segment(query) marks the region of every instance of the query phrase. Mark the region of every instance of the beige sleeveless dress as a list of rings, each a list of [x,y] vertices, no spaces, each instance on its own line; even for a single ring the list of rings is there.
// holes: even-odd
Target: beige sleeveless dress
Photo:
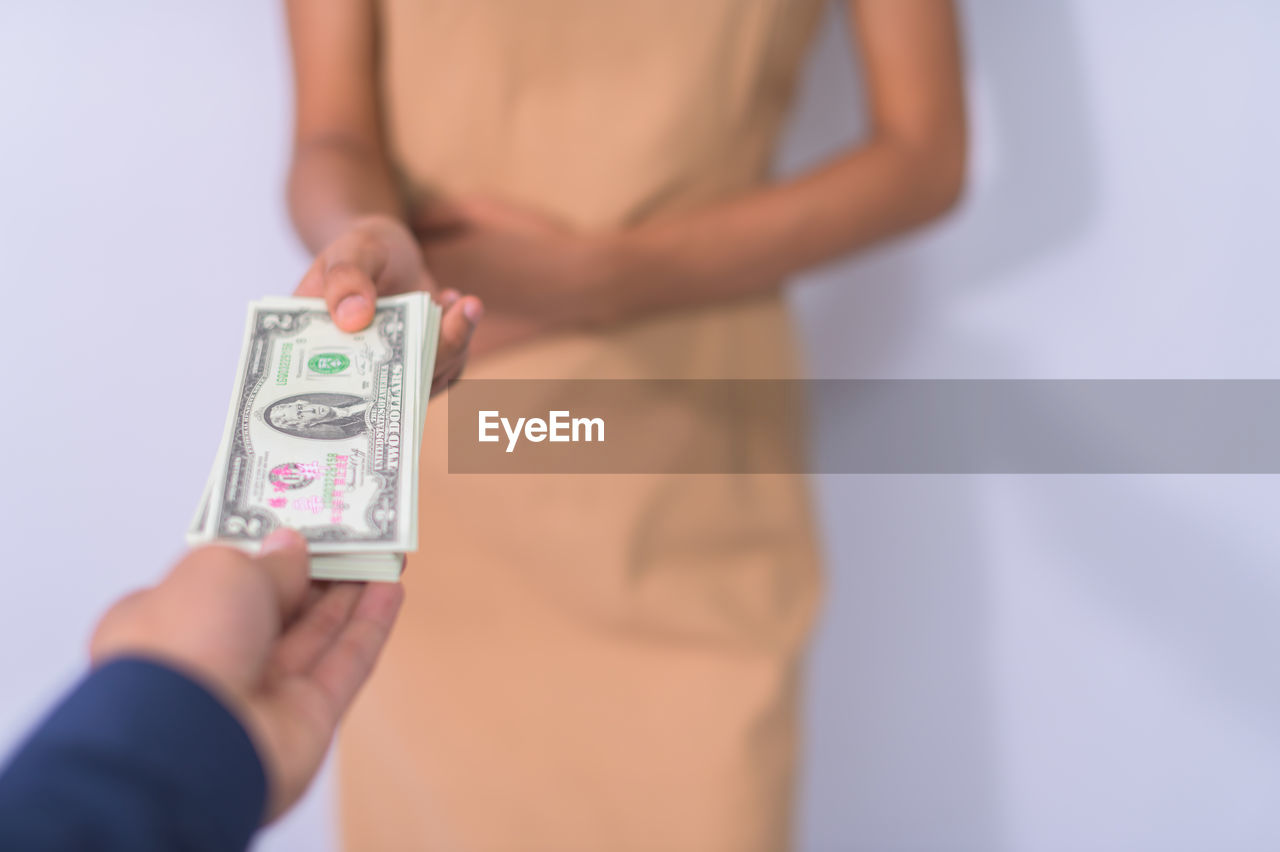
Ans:
[[[547,852],[751,852],[788,846],[798,744],[798,689],[804,648],[818,600],[819,576],[805,479],[772,475],[448,476],[446,449],[446,398],[431,402],[421,477],[421,551],[408,561],[406,605],[381,663],[344,727],[339,758],[340,821],[346,849]],[[482,190],[550,211],[585,228],[620,226],[739,193],[765,181],[800,63],[820,14],[822,0],[382,0],[383,106],[394,156],[410,190]],[[469,377],[622,378],[786,378],[798,371],[788,318],[780,298],[771,297],[661,317],[597,333],[562,335],[500,351],[470,364]]]

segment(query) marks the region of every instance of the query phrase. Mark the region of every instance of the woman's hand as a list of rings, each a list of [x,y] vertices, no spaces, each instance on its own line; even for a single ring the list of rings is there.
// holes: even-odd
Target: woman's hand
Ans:
[[[358,218],[347,230],[320,252],[295,291],[295,295],[324,298],[336,325],[344,331],[353,332],[367,327],[374,317],[376,297],[421,290],[435,291],[434,283],[424,268],[418,245],[412,233],[395,218],[380,215]]]
[[[433,395],[458,377],[465,363],[472,334],[484,311],[482,302],[474,296],[463,296],[455,289],[439,293],[431,276],[427,273],[417,239],[402,222],[389,216],[368,216],[358,220],[319,254],[295,291],[296,296],[323,297],[336,325],[344,331],[355,332],[367,327],[374,318],[377,297],[420,290],[430,292],[443,308],[432,390]]]
[[[441,284],[478,296],[495,312],[547,330],[559,327],[606,322],[610,319],[609,301],[610,257],[606,236],[584,233],[545,213],[487,197],[464,197],[459,199],[437,200],[422,207],[410,219],[421,244],[427,267]]]
[[[470,343],[478,321],[483,314],[483,308],[479,300],[474,297],[463,297],[456,290],[448,289],[441,294],[440,300],[443,310],[430,396],[433,396],[446,388],[461,375],[470,351]]]

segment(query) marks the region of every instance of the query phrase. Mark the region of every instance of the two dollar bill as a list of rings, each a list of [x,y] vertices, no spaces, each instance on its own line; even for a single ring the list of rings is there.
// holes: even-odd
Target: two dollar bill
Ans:
[[[314,579],[397,581],[405,553],[417,550],[417,497],[419,449],[433,372],[442,311],[424,292],[378,299],[374,321],[365,330],[352,334],[337,329],[320,299],[270,298],[250,304],[234,390],[218,453],[187,537],[191,545],[216,541],[252,550],[276,528],[291,527],[308,539]]]

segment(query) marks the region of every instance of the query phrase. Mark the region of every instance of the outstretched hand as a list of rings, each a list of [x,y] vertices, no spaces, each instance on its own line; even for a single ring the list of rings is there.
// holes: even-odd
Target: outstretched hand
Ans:
[[[145,656],[170,665],[199,681],[219,697],[246,727],[264,765],[269,789],[268,819],[274,819],[299,799],[319,769],[342,715],[371,672],[400,608],[404,589],[398,584],[310,583],[306,542],[295,532],[281,529],[267,539],[257,557],[223,546],[205,547],[187,554],[158,585],[125,597],[102,617],[90,646],[95,665],[119,656]]]
[[[443,309],[432,391],[437,392],[458,376],[463,368],[473,332],[484,311],[481,301],[474,296],[463,296],[456,290],[440,291],[425,268],[421,250],[416,238],[403,223],[389,216],[369,216],[358,220],[319,254],[295,291],[295,295],[323,298],[336,325],[346,332],[361,331],[373,321],[377,297],[422,290],[431,293]]]

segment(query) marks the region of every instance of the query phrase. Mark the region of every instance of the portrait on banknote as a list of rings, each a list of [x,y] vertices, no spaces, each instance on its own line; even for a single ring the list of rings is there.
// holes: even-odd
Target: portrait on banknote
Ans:
[[[263,412],[264,421],[276,431],[293,437],[321,440],[336,440],[355,437],[367,430],[366,412],[372,400],[352,394],[319,392],[293,395],[270,403]]]

